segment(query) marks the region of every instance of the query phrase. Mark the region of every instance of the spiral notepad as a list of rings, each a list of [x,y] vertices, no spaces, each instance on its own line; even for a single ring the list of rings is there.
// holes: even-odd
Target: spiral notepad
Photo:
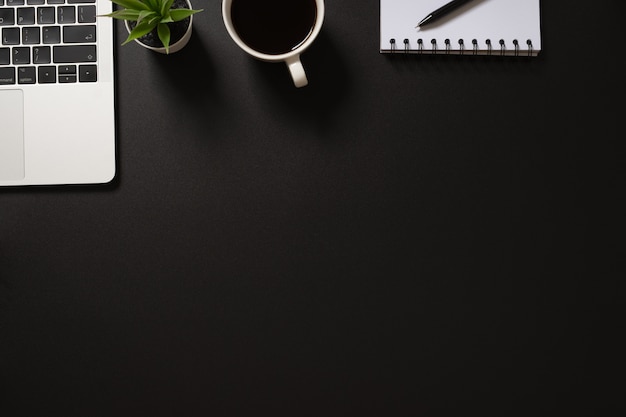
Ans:
[[[540,22],[540,0],[473,0],[438,21],[420,28],[416,28],[417,23],[431,12],[445,4],[448,0],[380,0],[380,53],[448,54],[522,56],[535,56],[541,51]]]

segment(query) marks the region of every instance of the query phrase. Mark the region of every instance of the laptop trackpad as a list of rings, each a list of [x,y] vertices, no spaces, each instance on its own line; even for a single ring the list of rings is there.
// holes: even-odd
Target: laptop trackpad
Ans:
[[[23,92],[20,90],[2,90],[0,96],[0,180],[19,180],[24,178],[24,149]]]

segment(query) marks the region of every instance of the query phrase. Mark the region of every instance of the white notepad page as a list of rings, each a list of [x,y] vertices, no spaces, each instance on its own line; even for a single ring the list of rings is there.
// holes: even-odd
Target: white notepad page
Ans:
[[[416,29],[417,23],[433,11],[446,4],[449,0],[380,0],[380,53],[398,52],[450,54],[505,55],[536,56],[541,49],[540,24],[540,0],[473,0],[435,22]]]

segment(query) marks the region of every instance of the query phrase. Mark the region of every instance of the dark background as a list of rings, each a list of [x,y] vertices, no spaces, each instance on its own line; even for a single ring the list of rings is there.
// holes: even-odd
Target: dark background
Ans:
[[[132,44],[117,48],[118,175],[110,186],[0,188],[0,415],[5,416],[525,416],[612,416],[624,413],[624,242],[620,201],[624,191],[623,116],[624,58],[622,1],[542,1],[542,53],[536,58],[379,55],[379,1],[328,1],[325,24],[319,39],[302,57],[311,84],[303,89],[294,88],[284,65],[253,61],[234,45],[222,23],[220,1],[194,1],[206,10],[195,18],[193,38],[184,50],[169,56],[155,54]],[[116,22],[119,43],[125,36],[123,24]]]

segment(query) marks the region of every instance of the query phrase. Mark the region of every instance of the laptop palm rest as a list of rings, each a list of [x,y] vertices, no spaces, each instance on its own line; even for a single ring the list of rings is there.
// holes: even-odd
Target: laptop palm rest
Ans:
[[[0,180],[18,180],[23,179],[25,175],[24,168],[24,106],[23,92],[20,90],[1,90],[0,96]]]

